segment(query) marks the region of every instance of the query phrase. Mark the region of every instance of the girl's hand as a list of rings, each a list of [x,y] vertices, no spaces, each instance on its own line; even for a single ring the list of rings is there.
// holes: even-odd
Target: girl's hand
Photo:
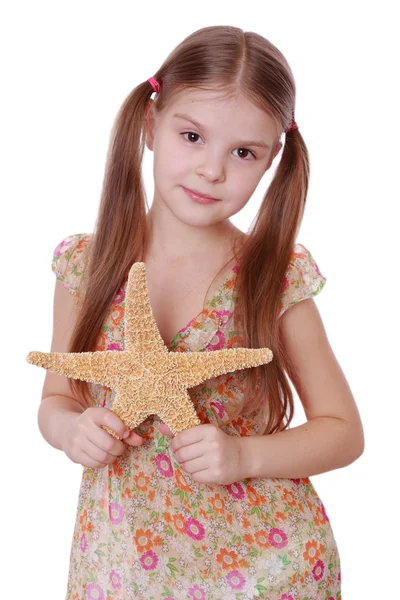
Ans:
[[[228,485],[241,479],[241,438],[228,435],[215,425],[209,424],[202,424],[183,431],[178,434],[171,440],[170,447],[183,470],[190,474],[194,481],[210,484]],[[174,435],[168,426],[163,423],[158,427],[163,435]]]
[[[61,448],[72,461],[85,467],[100,468],[112,463],[126,450],[125,442],[135,446],[141,445],[144,439],[134,432],[129,430],[114,412],[104,407],[90,407],[81,413],[67,418],[61,440]],[[105,425],[114,431],[121,439],[125,432],[130,432],[128,437],[123,440],[117,440],[100,426]]]

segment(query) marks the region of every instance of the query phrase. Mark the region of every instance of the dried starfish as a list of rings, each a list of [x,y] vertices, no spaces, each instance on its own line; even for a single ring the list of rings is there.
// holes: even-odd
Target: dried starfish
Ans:
[[[49,353],[34,351],[27,353],[27,362],[68,377],[101,384],[116,390],[112,410],[131,430],[150,415],[157,414],[175,434],[201,423],[187,390],[210,378],[233,371],[269,363],[274,356],[269,348],[252,349],[246,348],[225,349],[207,352],[169,352],[160,334],[150,306],[146,278],[146,266],[144,262],[133,263],[129,273],[125,303],[125,350],[66,353],[53,352]],[[120,439],[112,429],[103,426],[113,437]]]

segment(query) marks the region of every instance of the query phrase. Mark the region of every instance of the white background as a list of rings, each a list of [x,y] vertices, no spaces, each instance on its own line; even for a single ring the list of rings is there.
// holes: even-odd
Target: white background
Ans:
[[[24,362],[29,350],[50,350],[55,277],[50,268],[53,249],[67,235],[92,231],[96,217],[110,132],[117,110],[134,86],[152,76],[169,52],[185,37],[204,25],[233,25],[262,34],[281,50],[291,65],[297,86],[296,118],[311,156],[311,178],[305,217],[297,240],[310,250],[328,283],[316,300],[333,350],[349,382],[363,420],[366,444],[363,456],[349,467],[312,477],[312,481],[324,503],[338,543],[342,565],[342,595],[344,600],[398,597],[398,536],[398,419],[399,299],[398,258],[399,150],[399,40],[392,2],[254,2],[250,3],[182,2],[157,3],[82,1],[61,2],[14,2],[1,9],[0,39],[2,60],[1,135],[2,378],[3,385],[2,470],[2,598],[63,600],[66,594],[67,572],[82,468],[43,440],[36,422],[45,372]],[[244,210],[231,219],[245,232],[248,228],[280,157],[281,152]],[[144,168],[148,199],[153,200],[152,154],[146,151]],[[297,396],[294,426],[306,421]]]

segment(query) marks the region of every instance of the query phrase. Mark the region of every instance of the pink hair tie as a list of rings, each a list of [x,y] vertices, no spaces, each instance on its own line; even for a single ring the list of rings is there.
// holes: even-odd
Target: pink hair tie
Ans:
[[[286,132],[288,132],[299,128],[297,124],[294,119],[293,119],[292,123],[289,129],[286,130]]]
[[[157,94],[160,90],[160,85],[155,78],[151,77],[148,80],[152,86],[153,89]]]

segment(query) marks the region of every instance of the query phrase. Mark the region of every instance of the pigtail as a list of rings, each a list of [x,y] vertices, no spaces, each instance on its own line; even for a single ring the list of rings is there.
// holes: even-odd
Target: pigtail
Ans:
[[[133,263],[141,260],[147,248],[148,238],[146,223],[146,214],[147,200],[142,177],[142,164],[145,145],[144,124],[150,97],[154,92],[150,82],[146,81],[139,85],[131,92],[122,105],[117,115],[112,129],[107,157],[98,216],[89,249],[87,266],[85,276],[82,280],[86,285],[82,304],[70,343],[69,352],[92,351],[100,345],[100,336],[105,315],[126,278]],[[69,379],[71,391],[79,396],[87,407],[91,405],[90,384],[84,381]]]
[[[241,267],[237,276],[236,328],[241,332],[243,345],[252,348],[270,347],[275,359],[266,365],[262,365],[248,371],[246,381],[246,397],[244,413],[255,412],[264,407],[266,415],[266,428],[264,433],[272,433],[286,428],[291,422],[294,412],[293,394],[285,371],[294,379],[298,378],[294,366],[285,352],[280,333],[279,315],[281,308],[281,295],[284,288],[285,278],[303,215],[306,201],[309,177],[309,157],[301,133],[297,129],[286,132],[286,138],[281,158],[273,179],[264,197],[255,220],[254,226],[245,246],[241,250]]]

